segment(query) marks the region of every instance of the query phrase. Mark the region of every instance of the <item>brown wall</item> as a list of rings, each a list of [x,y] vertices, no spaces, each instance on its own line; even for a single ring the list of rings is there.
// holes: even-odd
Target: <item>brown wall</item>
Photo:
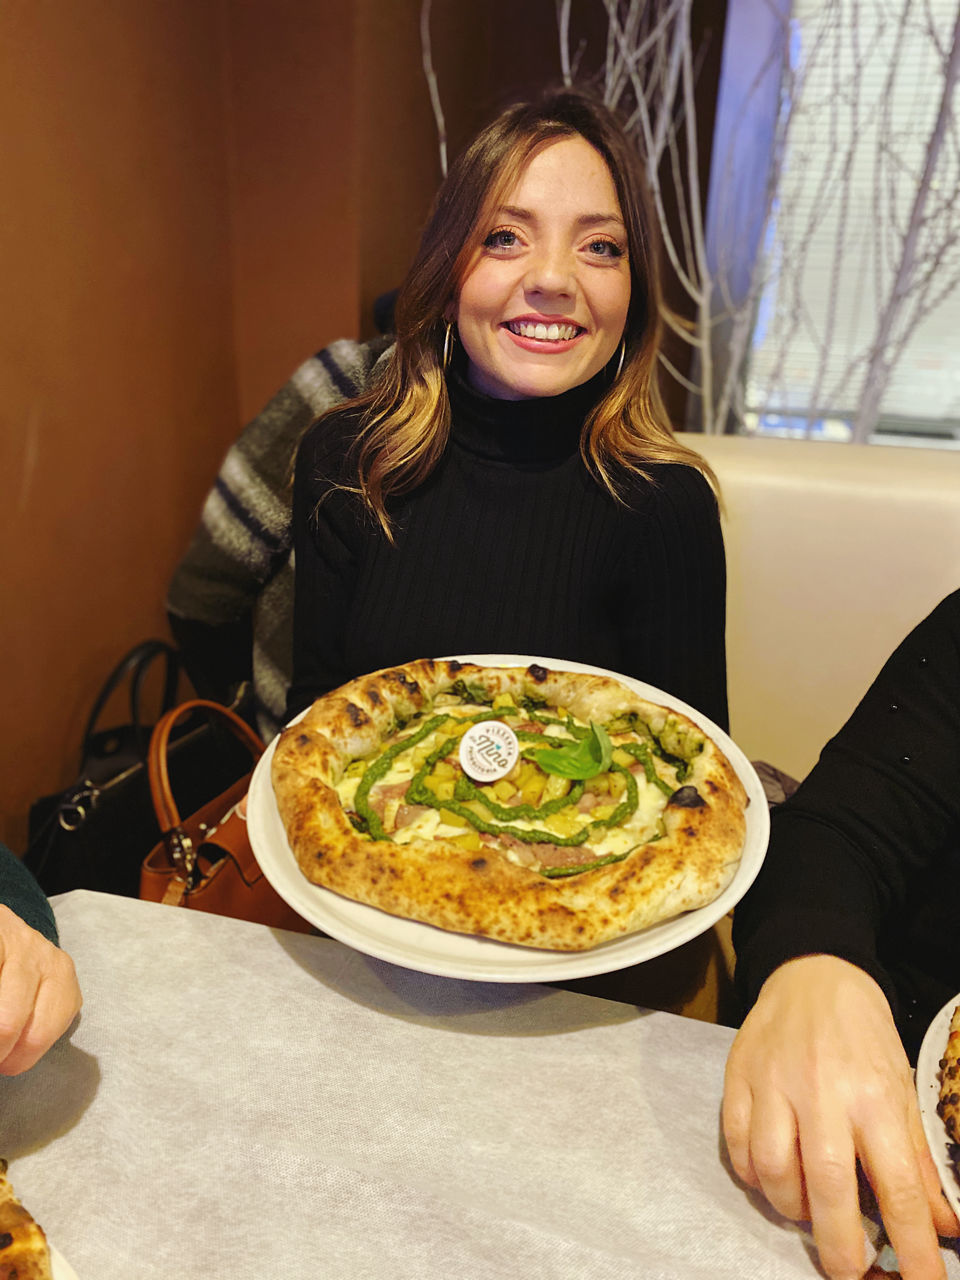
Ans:
[[[161,628],[164,583],[200,500],[205,475],[228,438],[236,415],[234,355],[230,338],[231,290],[221,95],[217,89],[221,26],[217,7],[173,0],[126,5],[105,0],[38,4],[18,0],[0,7],[0,132],[4,195],[0,231],[5,297],[0,312],[0,473],[2,480],[3,614],[0,630],[1,835],[21,845],[29,799],[71,775],[84,711],[105,670],[125,646]]]
[[[0,150],[4,196],[0,232],[5,297],[0,312],[0,529],[4,549],[0,630],[0,838],[22,850],[30,800],[72,779],[85,715],[104,674],[128,645],[165,630],[162,599],[220,459],[242,420],[317,343],[357,329],[358,301],[356,224],[351,97],[354,81],[352,11],[334,0],[141,0],[13,1],[0,7]]]

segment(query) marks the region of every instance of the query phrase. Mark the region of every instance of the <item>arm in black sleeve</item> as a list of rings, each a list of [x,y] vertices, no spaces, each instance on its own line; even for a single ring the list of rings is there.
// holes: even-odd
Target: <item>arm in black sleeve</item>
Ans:
[[[878,957],[878,936],[888,916],[893,921],[914,880],[960,833],[960,594],[949,596],[895,651],[841,732],[825,748],[818,763],[796,794],[773,814],[770,846],[758,879],[734,914],[738,990],[748,1009],[766,978],[779,964],[797,956],[820,952],[836,955],[866,969],[892,998],[891,983]]]
[[[226,704],[231,702],[238,686],[253,679],[253,635],[252,614],[246,614],[235,621],[211,624],[170,613],[168,619],[172,634],[179,650],[183,666],[198,696]]]
[[[6,845],[0,844],[0,902],[11,910],[32,928],[36,930],[55,945],[59,945],[59,937],[52,909],[39,885],[31,873]]]
[[[287,718],[294,716],[316,698],[343,683],[347,670],[344,642],[345,625],[352,598],[356,561],[356,544],[360,523],[353,496],[330,488],[329,477],[340,467],[346,446],[344,424],[326,419],[310,430],[298,452],[294,482],[293,521],[295,576],[293,637],[293,678],[288,696]]]

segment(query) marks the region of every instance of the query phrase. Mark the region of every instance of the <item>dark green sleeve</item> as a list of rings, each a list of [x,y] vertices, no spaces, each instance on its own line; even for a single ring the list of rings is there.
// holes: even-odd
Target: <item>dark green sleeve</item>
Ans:
[[[58,945],[59,937],[52,909],[39,885],[31,873],[6,845],[0,844],[0,904],[7,906],[30,926],[42,934],[50,941]]]

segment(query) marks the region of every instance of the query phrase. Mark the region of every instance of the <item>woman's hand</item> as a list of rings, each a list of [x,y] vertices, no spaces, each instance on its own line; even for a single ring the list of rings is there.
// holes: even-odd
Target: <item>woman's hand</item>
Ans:
[[[941,1194],[938,1176],[923,1133],[912,1075],[886,999],[876,982],[854,965],[829,955],[813,955],[786,962],[769,977],[731,1048],[726,1070],[722,1123],[734,1169],[745,1183],[762,1191],[776,1210],[790,1219],[810,1221],[823,1268],[833,1280],[862,1276],[866,1267],[856,1168],[858,1158],[876,1194],[887,1234],[895,1250],[904,1280],[939,1280],[946,1276],[936,1236],[960,1234],[960,1226]]]
[[[83,1002],[72,959],[5,906],[0,906],[0,1075],[15,1075],[31,1067],[71,1024]]]

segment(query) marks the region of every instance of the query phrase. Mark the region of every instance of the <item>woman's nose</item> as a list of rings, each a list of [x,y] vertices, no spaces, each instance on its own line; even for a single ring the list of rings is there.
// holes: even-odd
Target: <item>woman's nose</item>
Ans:
[[[573,263],[569,250],[559,245],[543,244],[528,260],[528,267],[524,281],[525,288],[530,292],[544,293],[552,295],[568,295],[573,293],[576,287]]]

